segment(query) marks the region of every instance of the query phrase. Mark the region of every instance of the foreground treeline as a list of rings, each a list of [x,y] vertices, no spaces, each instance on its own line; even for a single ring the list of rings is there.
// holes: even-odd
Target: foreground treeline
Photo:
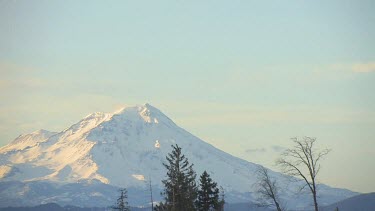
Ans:
[[[167,170],[166,179],[162,181],[165,190],[161,194],[163,195],[165,200],[159,203],[154,207],[152,203],[152,209],[156,211],[220,211],[224,210],[224,192],[222,188],[220,190],[216,182],[212,180],[209,174],[205,171],[200,175],[198,185],[196,181],[197,175],[193,167],[195,164],[190,163],[187,157],[182,153],[182,149],[177,145],[172,146],[172,152],[167,155],[166,159],[166,163],[162,163]],[[120,189],[120,195],[117,200],[116,205],[111,208],[115,210],[128,211],[130,210],[127,201],[127,193],[126,189]]]
[[[2,207],[1,206],[0,211],[109,211],[113,209],[106,207],[81,207],[68,205],[64,206],[54,203],[46,203],[48,204],[43,204],[35,206],[23,207]],[[149,211],[149,208],[144,208],[130,207],[131,211]]]
[[[6,207],[0,208],[0,211],[106,211],[106,209],[105,208],[95,207],[85,208],[73,206],[61,206],[55,203],[46,203],[48,204],[43,204],[32,207]],[[132,211],[137,211],[133,209],[132,209]]]
[[[182,153],[181,149],[178,145],[174,145],[172,152],[168,154],[166,158],[167,162],[163,164],[167,171],[166,179],[161,182],[165,185],[163,194],[165,200],[154,207],[152,202],[152,209],[155,211],[218,211],[224,210],[224,190],[220,192],[216,182],[211,179],[209,174],[205,171],[200,177],[199,184],[196,184],[196,173],[186,157]],[[317,178],[320,168],[320,161],[331,151],[327,149],[322,150],[315,148],[316,138],[304,137],[300,139],[293,138],[294,145],[291,149],[286,149],[276,163],[286,175],[298,182],[303,181],[300,191],[306,188],[311,194],[315,211],[319,210],[317,198]],[[273,177],[265,167],[260,166],[255,175],[257,179],[255,195],[258,197],[257,200],[259,206],[266,207],[280,211],[287,210],[281,200],[280,193],[288,190],[281,190],[277,180]],[[114,209],[125,211],[129,210],[126,200],[126,189],[123,189]]]
[[[196,174],[193,168],[193,164],[190,164],[187,158],[182,154],[181,149],[178,145],[174,145],[172,153],[171,151],[166,158],[168,162],[163,164],[167,171],[167,178],[161,182],[164,184],[165,189],[163,193],[165,201],[158,204],[154,209],[156,211],[193,211],[197,210],[201,211],[216,210],[223,210],[224,202],[223,198],[219,199],[219,189],[216,182],[214,182],[206,171],[200,176],[199,185],[196,184]]]

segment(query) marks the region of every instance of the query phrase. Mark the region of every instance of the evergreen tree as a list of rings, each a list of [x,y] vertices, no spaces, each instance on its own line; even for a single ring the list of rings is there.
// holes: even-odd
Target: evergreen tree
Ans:
[[[197,207],[199,211],[220,210],[221,205],[219,201],[219,190],[217,187],[217,183],[215,182],[211,179],[209,174],[205,171],[204,171],[202,175],[200,177],[200,190],[198,190],[198,196]]]
[[[161,182],[166,186],[163,194],[165,198],[165,202],[157,206],[155,210],[182,211],[195,211],[195,203],[197,196],[197,188],[195,180],[197,175],[193,169],[193,164],[189,164],[188,159],[182,154],[181,149],[178,145],[172,146],[173,150],[166,156],[167,163],[163,163],[163,164],[167,170],[167,178]]]
[[[130,211],[130,209],[128,205],[127,198],[127,192],[126,188],[124,188],[119,190],[120,194],[119,198],[117,200],[116,205],[112,207],[112,209],[122,211]]]
[[[153,210],[156,211],[167,211],[168,210],[166,205],[162,202],[161,202],[155,206]]]
[[[220,192],[221,192],[220,194],[219,207],[218,211],[224,211],[225,199],[225,192],[222,186],[220,186]]]

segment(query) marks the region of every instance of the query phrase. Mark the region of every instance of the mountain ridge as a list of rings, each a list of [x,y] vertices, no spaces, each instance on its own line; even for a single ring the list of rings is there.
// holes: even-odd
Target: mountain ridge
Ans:
[[[223,186],[231,201],[238,202],[253,200],[251,187],[255,182],[254,173],[259,165],[236,157],[216,148],[210,144],[205,142],[177,125],[168,117],[158,109],[148,104],[133,106],[128,106],[112,113],[97,112],[90,114],[71,126],[58,133],[53,132],[49,133],[45,132],[50,137],[40,136],[34,136],[36,144],[23,148],[21,147],[17,149],[17,145],[0,148],[0,181],[4,182],[17,181],[27,182],[44,181],[67,184],[87,180],[99,181],[112,186],[145,189],[145,183],[151,176],[156,190],[162,190],[161,180],[165,178],[165,171],[162,165],[167,154],[171,149],[171,145],[178,144],[189,159],[193,163],[198,174],[206,170],[210,173],[213,179]],[[325,185],[321,185],[322,204],[328,204],[357,194],[347,190],[331,188]],[[289,201],[291,207],[306,207],[310,199],[305,193],[296,198],[291,191],[287,191],[283,194],[285,199]],[[294,190],[298,184],[286,184],[288,179],[280,173],[271,171],[271,175]],[[31,143],[30,139],[27,143]]]

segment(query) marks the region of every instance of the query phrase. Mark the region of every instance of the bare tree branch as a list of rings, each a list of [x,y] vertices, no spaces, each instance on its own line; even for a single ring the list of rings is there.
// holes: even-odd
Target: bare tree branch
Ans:
[[[257,191],[256,192],[257,196],[258,206],[269,207],[274,207],[279,211],[283,211],[282,207],[280,205],[279,192],[279,188],[275,179],[272,179],[269,174],[268,169],[262,166],[259,166],[256,173],[257,175],[257,180],[256,187]]]
[[[316,180],[316,178],[320,170],[320,160],[330,152],[328,149],[320,150],[315,149],[314,145],[316,141],[316,138],[306,137],[301,138],[303,139],[293,138],[292,139],[295,144],[293,148],[287,150],[283,153],[281,158],[276,161],[276,164],[280,166],[285,174],[295,177],[302,178],[305,183],[300,189],[300,191],[304,189],[307,185],[308,186],[313,196],[315,211],[318,211]]]

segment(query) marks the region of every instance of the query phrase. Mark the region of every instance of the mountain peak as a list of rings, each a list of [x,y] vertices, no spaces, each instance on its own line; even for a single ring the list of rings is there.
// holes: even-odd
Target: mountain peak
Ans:
[[[228,201],[236,201],[240,202],[251,199],[248,193],[255,182],[254,175],[258,165],[237,158],[214,147],[179,127],[170,119],[158,109],[147,103],[142,105],[128,106],[114,113],[95,112],[89,115],[65,130],[56,134],[45,130],[39,130],[29,134],[21,136],[8,145],[0,149],[0,180],[8,182],[16,181],[37,183],[47,181],[54,184],[67,183],[71,187],[75,186],[80,191],[82,186],[76,186],[80,181],[98,181],[99,186],[90,186],[90,194],[94,192],[107,198],[108,191],[104,189],[106,183],[113,187],[124,187],[137,191],[141,195],[131,194],[137,196],[139,205],[145,202],[144,193],[144,186],[148,176],[153,178],[155,190],[162,191],[163,185],[161,181],[165,178],[165,170],[163,165],[172,145],[178,144],[182,148],[197,172],[199,174],[205,170],[224,188],[228,196]],[[331,188],[327,186],[318,186],[322,189],[320,205],[332,203],[356,193]],[[286,191],[285,197],[292,208],[308,206],[310,199],[306,194],[298,198]],[[1,191],[0,198],[11,197],[8,192],[20,192],[24,189],[13,189],[13,185],[7,185],[5,191]],[[68,199],[76,200],[76,195],[72,194],[58,196],[52,195],[48,198],[64,201]],[[280,181],[288,180],[278,173],[270,171],[271,175]],[[39,189],[30,189],[29,193],[39,193]],[[92,195],[77,200],[94,199]],[[20,195],[14,195],[15,198],[7,201],[16,201]],[[39,199],[45,196],[34,194]],[[290,185],[291,190],[297,185]],[[39,188],[33,185],[29,188]],[[68,191],[61,189],[63,193]],[[2,190],[4,186],[0,186]]]
[[[175,125],[175,123],[163,113],[160,110],[148,103],[141,105],[130,106],[126,106],[117,111],[113,113],[113,117],[114,116],[118,115],[123,117],[128,120],[136,121],[138,120],[142,120],[147,123],[156,123],[154,124],[162,123],[170,125]]]
[[[148,103],[144,103],[146,104],[143,104],[144,107],[153,107]]]
[[[92,113],[83,118],[83,120],[97,119],[104,118],[106,116],[108,116],[108,113],[100,112],[96,112]]]
[[[114,112],[113,113],[113,114],[117,114],[122,113],[127,110],[135,110],[133,109],[137,110],[150,109],[154,109],[156,108],[152,106],[152,105],[148,103],[143,103],[145,104],[138,104],[130,106],[128,105],[122,107],[118,110]]]
[[[39,129],[35,131],[30,134],[36,135],[49,134],[54,133],[56,132],[52,132],[44,129]]]

